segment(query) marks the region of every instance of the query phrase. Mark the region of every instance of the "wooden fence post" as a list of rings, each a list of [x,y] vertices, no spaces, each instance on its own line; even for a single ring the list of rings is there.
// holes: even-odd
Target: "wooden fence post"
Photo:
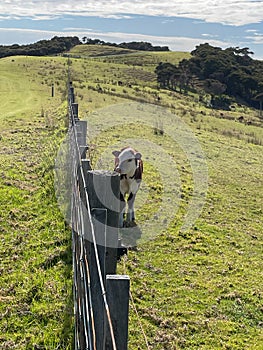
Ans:
[[[95,214],[99,217],[94,217],[95,224],[97,231],[102,232],[101,236],[98,235],[97,245],[105,246],[103,233],[106,229],[106,261],[105,263],[106,267],[105,274],[112,274],[116,273],[118,240],[119,231],[118,227],[120,207],[119,196],[120,181],[118,173],[100,170],[88,171],[87,184],[90,206],[91,210],[98,209],[106,209],[106,222],[98,216],[98,210]]]
[[[83,147],[87,147],[87,140],[86,142],[87,136],[87,121],[83,120],[77,120],[76,123],[76,125],[77,141],[79,148],[85,146]],[[82,159],[84,159],[84,156],[81,156]]]
[[[70,103],[74,103],[75,101],[74,89],[71,84],[73,83],[70,83],[69,90],[69,101]]]
[[[106,289],[107,297],[115,339],[117,349],[123,350],[127,350],[128,342],[128,322],[129,304],[129,300],[130,280],[128,276],[124,275],[106,275]],[[111,350],[113,349],[111,336],[108,324],[106,324],[106,329],[105,350]]]
[[[79,120],[78,115],[78,103],[71,103],[72,110],[74,119],[77,120]]]

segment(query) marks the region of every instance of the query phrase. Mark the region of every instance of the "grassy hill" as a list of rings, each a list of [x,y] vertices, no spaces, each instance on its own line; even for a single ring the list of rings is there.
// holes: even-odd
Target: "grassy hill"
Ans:
[[[88,57],[115,56],[119,57],[115,58],[121,62],[131,57],[130,64],[135,64],[143,65],[149,63],[157,65],[160,61],[167,61],[174,64],[178,63],[180,59],[190,57],[190,52],[170,52],[142,51],[127,49],[122,48],[118,47],[103,45],[77,45],[69,51],[68,55],[72,55],[80,56],[83,58]],[[128,57],[125,56],[128,55]]]
[[[159,52],[141,51],[125,49],[109,46],[103,45],[78,45],[69,51],[69,55],[73,57],[90,58],[101,61],[107,63],[121,64],[132,68],[137,67],[153,73],[155,69],[159,62],[169,62],[173,64],[178,64],[178,62],[184,58],[190,58],[190,52]],[[134,72],[130,71],[130,76],[132,76]]]
[[[262,153],[263,136],[262,123],[256,111],[240,106],[229,112],[208,109],[199,103],[197,97],[156,89],[154,70],[157,61],[167,59],[173,63],[185,55],[180,53],[149,53],[133,52],[113,55],[99,47],[92,47],[90,52],[82,52],[79,59],[70,58],[70,78],[73,82],[79,106],[80,117],[88,120],[89,127],[88,140],[93,167],[112,169],[111,151],[129,143],[142,152],[145,166],[144,182],[137,199],[137,221],[142,234],[136,251],[132,251],[118,264],[119,273],[127,273],[131,279],[131,289],[137,313],[131,303],[130,309],[130,332],[129,349],[147,349],[141,326],[147,337],[150,349],[262,349],[263,340],[262,321],[263,312],[262,297]],[[1,153],[0,200],[1,268],[0,347],[4,349],[72,349],[71,242],[70,232],[57,206],[53,186],[53,167],[58,148],[65,135],[67,58],[12,57],[0,61],[0,84],[3,97],[0,132]],[[205,201],[202,211],[191,228],[181,229],[198,181],[202,182],[198,175],[204,175],[202,197]],[[188,132],[189,140],[202,147],[201,159],[208,174],[208,181],[191,155],[195,150],[181,138],[184,132]],[[54,84],[55,96],[51,97],[51,85]],[[237,121],[242,114],[244,122]]]
[[[95,57],[111,55],[120,55],[132,53],[135,51],[133,50],[120,48],[112,46],[100,45],[78,45],[76,46],[70,50],[69,54],[84,57]]]

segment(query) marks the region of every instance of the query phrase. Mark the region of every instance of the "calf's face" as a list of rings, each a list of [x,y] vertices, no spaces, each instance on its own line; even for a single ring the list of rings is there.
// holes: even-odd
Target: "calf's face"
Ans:
[[[134,152],[132,149],[128,148],[121,151],[116,151],[112,152],[115,157],[115,171],[119,172],[120,174],[124,174],[133,175],[136,170],[137,166],[137,161],[141,159],[141,154],[138,152]]]

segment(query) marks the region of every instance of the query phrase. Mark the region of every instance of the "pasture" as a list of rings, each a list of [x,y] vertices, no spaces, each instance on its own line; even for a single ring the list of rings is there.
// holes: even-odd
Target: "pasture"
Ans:
[[[130,251],[118,265],[119,273],[130,275],[133,300],[130,307],[129,349],[147,349],[145,335],[148,342],[148,348],[157,350],[262,349],[263,344],[262,263],[262,180],[263,166],[262,151],[263,139],[262,122],[258,117],[258,112],[238,105],[235,111],[214,111],[199,104],[197,97],[156,89],[154,69],[159,60],[170,59],[172,63],[183,57],[183,53],[125,53],[113,55],[106,51],[104,56],[101,48],[92,47],[92,54],[80,52],[83,58],[69,60],[71,76],[79,105],[80,118],[87,119],[89,127],[88,140],[93,167],[113,169],[111,151],[128,142],[142,153],[144,162],[144,183],[135,204],[137,222],[141,233],[137,248]],[[1,168],[0,185],[1,283],[0,330],[0,347],[4,349],[72,349],[71,238],[71,234],[57,205],[53,185],[54,162],[60,143],[65,138],[67,64],[69,59],[58,57],[14,57],[0,60],[0,85],[3,98],[0,120]],[[200,212],[192,227],[182,229],[198,180],[203,185],[201,196],[204,200],[196,210]],[[203,171],[193,162],[191,154],[197,149],[186,148],[180,137],[184,130],[189,131],[190,139],[202,149]],[[250,125],[236,121],[241,114]],[[51,84],[55,87],[55,96],[51,97]],[[124,234],[124,238],[129,245],[131,238]],[[195,172],[204,176],[203,180],[195,176]]]

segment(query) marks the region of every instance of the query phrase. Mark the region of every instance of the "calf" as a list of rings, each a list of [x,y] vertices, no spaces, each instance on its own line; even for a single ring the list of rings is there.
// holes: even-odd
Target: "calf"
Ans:
[[[141,154],[130,147],[127,147],[120,150],[122,151],[115,151],[111,153],[115,156],[115,171],[120,173],[120,194],[121,206],[120,223],[120,227],[124,227],[124,219],[126,211],[126,204],[125,197],[127,194],[128,198],[127,200],[128,208],[126,218],[127,226],[135,224],[134,203],[137,191],[138,191],[141,183],[143,170],[143,163],[141,159]]]

